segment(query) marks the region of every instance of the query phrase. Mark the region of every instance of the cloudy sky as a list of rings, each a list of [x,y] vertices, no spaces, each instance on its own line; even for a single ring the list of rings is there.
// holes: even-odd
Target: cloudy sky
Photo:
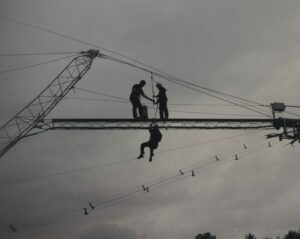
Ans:
[[[288,142],[279,143],[275,139],[270,149],[264,137],[265,131],[181,131],[163,130],[163,139],[151,164],[144,160],[134,160],[138,154],[139,144],[148,139],[148,131],[51,131],[19,143],[1,158],[0,177],[0,228],[1,238],[17,238],[32,239],[65,238],[88,239],[104,238],[113,239],[192,238],[199,233],[210,231],[221,238],[244,238],[245,233],[254,232],[258,237],[282,235],[290,229],[298,229],[300,220],[299,155],[299,145],[282,147]],[[162,1],[156,0],[51,0],[0,0],[0,16],[39,26],[133,58],[180,78],[210,88],[266,104],[277,101],[292,105],[299,105],[300,23],[300,2],[296,0],[166,0]],[[23,70],[6,73],[2,71],[62,57],[61,55],[0,57],[0,121],[1,125],[10,119],[48,84],[66,65],[70,59]],[[242,147],[244,143],[253,148],[252,153],[238,161],[231,160],[223,164],[209,161],[213,167],[209,170],[200,172],[194,177],[188,177],[138,196],[125,202],[90,212],[89,216],[81,216],[36,228],[26,227],[16,233],[11,233],[8,226],[12,222],[16,227],[35,218],[72,207],[79,208],[91,201],[122,192],[219,154],[222,159],[233,158],[235,154],[248,154]],[[0,19],[0,54],[80,51],[90,49],[90,46],[39,30]],[[96,58],[91,69],[76,87],[105,93],[128,99],[133,84],[144,78],[147,82],[145,93],[151,96],[150,74],[113,62]],[[171,117],[235,117],[239,115],[255,118],[255,113],[234,107],[210,97],[172,84],[161,79],[155,79],[166,86],[170,104],[191,103],[199,105],[170,105]],[[131,118],[131,105],[124,103],[90,100],[64,99],[48,117]],[[110,99],[105,97],[77,90],[69,93],[69,97],[91,99]],[[49,177],[39,177],[88,167],[93,169]],[[204,114],[181,113],[176,111],[200,112]],[[290,112],[300,113],[295,108],[288,108]]]

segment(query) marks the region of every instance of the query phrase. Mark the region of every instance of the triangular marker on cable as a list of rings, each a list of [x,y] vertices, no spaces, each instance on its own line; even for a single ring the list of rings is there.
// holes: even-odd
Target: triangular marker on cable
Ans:
[[[184,175],[183,171],[180,169],[179,171],[181,175]]]
[[[221,161],[220,160],[216,155],[215,158],[217,161]]]

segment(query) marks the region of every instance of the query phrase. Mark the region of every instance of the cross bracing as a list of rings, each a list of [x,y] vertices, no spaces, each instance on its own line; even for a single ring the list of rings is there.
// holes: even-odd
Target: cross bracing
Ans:
[[[75,119],[46,119],[38,124],[39,129],[54,130],[62,130],[66,129],[81,130],[111,130],[148,129],[151,123],[155,123],[159,128],[176,129],[274,129],[274,128],[278,129],[283,126],[283,120],[282,122],[277,119],[232,119],[194,118],[195,119],[189,118],[188,119],[180,118],[168,119],[164,121],[157,119],[137,119],[139,120],[131,119],[105,119],[95,118],[93,119],[81,118]],[[290,119],[285,119],[284,121],[286,127],[293,127],[296,125],[300,124],[300,120]]]

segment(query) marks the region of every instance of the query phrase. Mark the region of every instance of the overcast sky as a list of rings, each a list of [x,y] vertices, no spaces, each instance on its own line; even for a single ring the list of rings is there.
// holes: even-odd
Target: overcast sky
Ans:
[[[140,143],[148,139],[148,131],[50,131],[18,144],[1,158],[0,177],[0,238],[48,239],[55,238],[94,239],[99,238],[117,239],[192,238],[199,233],[209,231],[224,239],[237,239],[252,231],[258,237],[282,235],[290,229],[300,228],[299,145],[282,147],[288,142],[273,141],[271,149],[264,138],[265,132],[256,132],[224,140],[217,139],[248,133],[243,131],[183,131],[162,130],[163,138],[157,153],[185,146],[199,144],[198,146],[156,154],[153,163],[147,162],[148,150],[145,160],[129,160],[137,158]],[[277,101],[292,105],[299,105],[300,23],[300,2],[296,0],[150,0],[50,0],[0,0],[0,16],[6,17],[52,30],[128,56],[188,81],[265,104]],[[81,216],[35,229],[11,233],[7,224],[27,221],[35,217],[62,210],[124,191],[225,151],[231,150],[227,157],[246,152],[242,147],[244,143],[255,144],[265,148],[239,160],[217,165],[209,170],[165,186],[125,202],[92,212],[89,216]],[[0,124],[4,124],[44,88],[68,63],[69,59],[58,62],[20,71],[0,74]],[[90,49],[89,46],[54,35],[47,32],[0,20],[0,54],[79,51]],[[76,86],[125,98],[129,97],[131,86],[142,79],[148,81],[144,92],[151,97],[150,74],[116,63],[96,58],[91,69]],[[66,99],[61,102],[48,117],[132,118],[130,104]],[[156,78],[168,89],[169,103],[228,104]],[[171,110],[207,113],[222,113],[224,118],[237,117],[229,114],[243,114],[246,118],[256,113],[233,107],[184,106],[172,105]],[[47,61],[62,56],[32,56],[6,57],[0,56],[0,71]],[[64,171],[107,164],[116,164],[75,173],[7,184],[2,182],[51,174]],[[169,117],[223,117],[212,115],[171,112]],[[69,93],[68,97],[94,98],[105,98],[77,90]],[[287,110],[300,114],[295,108]]]

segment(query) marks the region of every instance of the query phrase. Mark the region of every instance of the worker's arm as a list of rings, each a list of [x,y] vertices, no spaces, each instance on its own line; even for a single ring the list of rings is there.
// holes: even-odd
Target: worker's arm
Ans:
[[[152,99],[144,94],[143,90],[141,93],[142,96],[152,102],[154,102],[154,99]]]

